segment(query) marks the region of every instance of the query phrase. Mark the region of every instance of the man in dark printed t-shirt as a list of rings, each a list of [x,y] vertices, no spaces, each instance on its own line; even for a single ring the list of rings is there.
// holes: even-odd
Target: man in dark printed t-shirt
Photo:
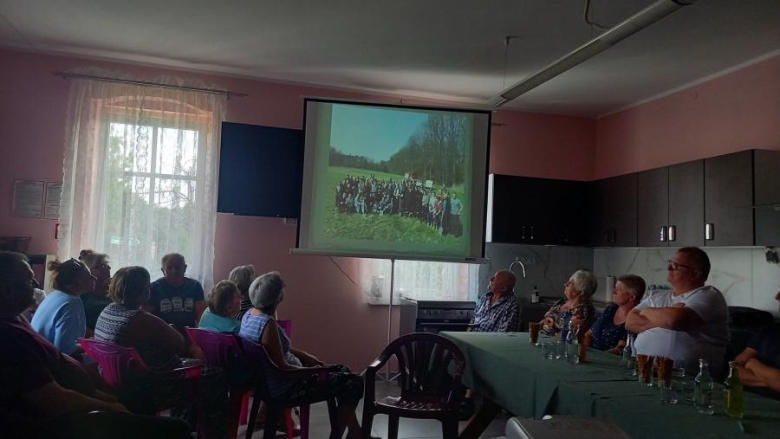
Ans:
[[[199,320],[207,305],[204,299],[204,292],[200,283],[193,279],[185,277],[187,265],[183,256],[179,254],[174,253],[166,255],[162,258],[162,271],[164,276],[151,284],[150,297],[145,306],[145,310],[159,317],[177,329],[183,332],[185,326],[196,327]]]
[[[739,375],[745,386],[756,393],[780,400],[780,322],[763,328],[752,339],[745,350],[735,359],[739,368]],[[780,291],[775,298],[780,304]]]

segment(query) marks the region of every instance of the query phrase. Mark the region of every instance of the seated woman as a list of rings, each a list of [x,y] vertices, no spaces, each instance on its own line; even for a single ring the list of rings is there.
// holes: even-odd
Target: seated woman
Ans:
[[[108,262],[108,254],[98,253],[91,250],[82,250],[79,256],[79,260],[83,262],[90,270],[92,274],[96,279],[95,284],[95,288],[91,291],[86,292],[79,297],[83,303],[86,320],[87,333],[90,337],[94,330],[95,324],[99,315],[106,306],[112,302],[108,295],[108,290],[111,278],[111,268]]]
[[[78,339],[84,337],[86,333],[86,327],[84,307],[79,296],[86,292],[94,290],[96,279],[85,264],[75,259],[71,259],[65,262],[51,261],[48,267],[53,276],[52,285],[54,290],[50,292],[40,305],[33,316],[31,324],[36,331],[49,341],[63,353],[73,356],[80,356],[83,352],[77,343]]]
[[[230,273],[228,279],[236,284],[241,294],[241,299],[240,310],[235,317],[240,321],[248,310],[252,308],[252,304],[249,298],[249,288],[255,278],[255,268],[251,265],[236,266]]]
[[[135,348],[150,368],[159,372],[165,372],[181,366],[182,362],[178,355],[186,352],[184,339],[178,331],[158,317],[141,309],[141,305],[148,300],[150,291],[150,274],[144,267],[124,267],[117,271],[110,285],[109,294],[113,301],[101,313],[95,326],[95,339],[114,343]],[[194,397],[190,383],[184,376],[174,376],[151,379],[147,377],[129,382],[119,392],[120,399],[135,413],[154,413],[158,410],[174,406],[183,408],[191,405]],[[204,365],[200,389],[206,410],[205,429],[209,438],[227,438],[227,386],[220,369]]]
[[[579,334],[585,334],[590,328],[596,317],[596,312],[591,302],[591,298],[597,289],[598,283],[594,274],[586,270],[577,270],[564,285],[565,299],[560,300],[549,309],[541,323],[543,332],[548,335],[555,335],[568,328],[568,321],[572,321]]]
[[[241,323],[240,336],[261,344],[265,347],[271,360],[281,369],[296,369],[325,365],[320,360],[308,353],[291,347],[290,340],[280,328],[274,317],[277,308],[285,297],[284,282],[279,272],[269,272],[255,279],[250,288],[249,295],[254,307],[244,315]],[[364,382],[362,377],[350,372],[345,366],[335,365],[330,367],[329,379],[326,384],[320,384],[315,377],[304,379],[297,382],[289,382],[273,376],[269,376],[270,391],[277,397],[306,401],[307,396],[320,397],[325,394],[331,394],[337,397],[339,429],[338,437],[342,437],[344,430],[348,430],[347,439],[360,438],[360,427],[355,414],[355,409],[363,395]]]
[[[629,312],[641,301],[646,289],[646,283],[641,277],[629,274],[619,277],[616,282],[613,293],[613,303],[608,306],[593,325],[586,337],[590,339],[590,347],[615,354],[621,354],[623,348],[626,344],[627,334],[625,327],[625,322]]]
[[[241,304],[241,294],[236,284],[230,281],[222,280],[210,291],[207,303],[208,307],[201,316],[198,327],[204,329],[216,332],[233,333],[237,333],[241,322],[234,317],[239,311]]]

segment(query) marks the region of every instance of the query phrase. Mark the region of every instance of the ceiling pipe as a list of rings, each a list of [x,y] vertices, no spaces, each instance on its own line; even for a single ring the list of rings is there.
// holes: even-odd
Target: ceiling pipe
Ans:
[[[683,7],[694,3],[698,0],[659,0],[631,17],[548,65],[539,71],[523,79],[489,100],[488,105],[492,107],[497,108],[546,82],[611,47],[619,42],[658,21]]]

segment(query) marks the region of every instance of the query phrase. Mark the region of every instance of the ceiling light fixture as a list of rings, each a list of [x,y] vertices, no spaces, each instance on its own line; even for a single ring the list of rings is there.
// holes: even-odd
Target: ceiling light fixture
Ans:
[[[492,107],[497,108],[572,68],[665,17],[683,7],[694,3],[698,0],[659,0],[626,20],[543,68],[539,71],[523,79],[489,100],[488,105]]]

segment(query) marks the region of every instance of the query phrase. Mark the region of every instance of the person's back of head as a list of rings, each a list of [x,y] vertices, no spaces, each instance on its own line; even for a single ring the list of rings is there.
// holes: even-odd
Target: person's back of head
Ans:
[[[229,275],[228,280],[234,282],[242,294],[247,300],[249,288],[255,278],[255,268],[251,265],[242,265],[234,268]]]
[[[209,294],[207,303],[210,311],[213,313],[223,317],[232,317],[239,309],[234,309],[233,310],[237,296],[240,299],[241,294],[237,286],[234,282],[227,280],[223,280],[215,285]]]
[[[57,260],[50,261],[47,268],[52,272],[52,287],[57,290],[69,293],[81,282],[85,272],[89,274],[89,269],[85,263],[76,259],[72,258],[63,262]]]
[[[109,289],[109,295],[114,302],[122,305],[130,309],[135,309],[139,307],[148,299],[150,283],[150,274],[145,268],[138,266],[131,266],[119,269],[115,274],[111,282]]]

